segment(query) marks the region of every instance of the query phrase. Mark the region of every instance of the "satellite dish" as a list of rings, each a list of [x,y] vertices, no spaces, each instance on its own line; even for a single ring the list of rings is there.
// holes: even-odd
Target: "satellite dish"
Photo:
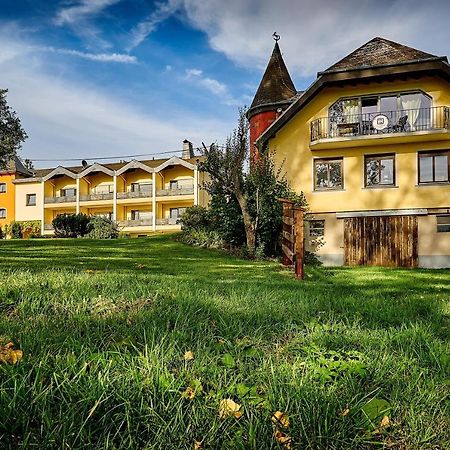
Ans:
[[[86,160],[82,160],[81,165],[82,163],[83,168],[85,168],[89,165],[88,164]]]

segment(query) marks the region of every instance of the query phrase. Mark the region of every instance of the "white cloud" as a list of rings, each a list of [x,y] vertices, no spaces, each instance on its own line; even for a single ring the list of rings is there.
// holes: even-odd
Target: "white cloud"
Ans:
[[[119,2],[121,0],[81,0],[77,2],[73,2],[68,6],[61,8],[57,13],[55,17],[55,23],[60,26],[67,24],[73,24],[82,20],[85,20],[98,14],[110,6]]]
[[[175,13],[179,8],[181,4],[181,0],[168,0],[165,2],[156,3],[156,8],[147,18],[137,24],[131,31],[131,39],[129,44],[126,49],[130,51],[139,46],[146,38],[150,34],[156,30],[157,26]]]
[[[227,105],[232,106],[238,106],[243,104],[238,100],[233,98],[229,91],[227,86],[217,80],[204,75],[203,71],[199,69],[192,68],[185,71],[187,81],[192,81],[196,83],[203,88],[220,98],[221,102]]]
[[[92,19],[100,14],[109,7],[121,1],[122,0],[79,0],[76,2],[72,2],[58,10],[54,18],[55,25],[60,26],[67,26],[78,36],[82,39],[90,46],[105,48],[112,46],[106,40],[101,37],[101,31],[92,23]]]
[[[91,53],[74,50],[70,49],[66,49],[50,47],[45,47],[40,50],[48,51],[60,54],[79,57],[85,59],[101,62],[113,62],[120,63],[133,64],[138,62],[136,57],[127,54],[111,53]]]
[[[15,40],[9,36],[8,30],[0,33],[0,60],[1,86],[9,89],[8,102],[17,112],[29,137],[24,146],[22,155],[30,159],[77,158],[102,156],[153,153],[180,149],[182,140],[186,138],[198,145],[203,141],[210,142],[223,139],[230,124],[192,112],[187,122],[185,111],[165,113],[155,109],[150,112],[142,112],[129,103],[114,97],[114,93],[108,94],[86,85],[65,78],[66,71],[56,70],[41,53],[34,51],[33,45]],[[37,167],[50,166],[57,163],[43,163],[37,163]],[[5,48],[15,48],[14,52],[6,55]]]
[[[342,0],[333,2],[329,0],[226,0],[183,0],[183,11],[192,26],[206,33],[212,48],[225,54],[228,58],[245,67],[265,67],[273,46],[272,33],[276,30],[281,36],[280,44],[288,66],[296,74],[308,77],[328,67],[365,42],[376,36],[382,36],[432,53],[443,54],[447,53],[450,36],[448,21],[450,14],[450,2],[439,0],[382,0],[378,1],[366,0]]]

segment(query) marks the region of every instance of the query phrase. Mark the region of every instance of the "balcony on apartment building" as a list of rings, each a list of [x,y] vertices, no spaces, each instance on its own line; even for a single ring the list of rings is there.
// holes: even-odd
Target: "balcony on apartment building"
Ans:
[[[194,195],[194,185],[193,181],[189,180],[174,180],[169,182],[168,188],[160,189],[156,189],[156,196],[159,197],[173,196],[184,195]]]
[[[373,139],[382,139],[395,137],[422,136],[426,137],[432,134],[448,133],[450,129],[450,107],[443,106],[423,108],[388,110],[382,110],[357,114],[351,113],[351,108],[344,108],[340,110],[330,110],[330,116],[316,119],[311,122],[310,137],[311,146],[316,147],[320,144],[328,143],[332,145],[337,142],[341,145],[346,142],[348,146],[354,145],[356,141],[366,141],[368,145],[374,143]],[[354,113],[359,110],[355,106]]]
[[[76,202],[76,189],[71,188],[69,189],[61,189],[60,194],[59,196],[48,196],[44,198],[44,203],[47,204],[52,204],[67,203]]]

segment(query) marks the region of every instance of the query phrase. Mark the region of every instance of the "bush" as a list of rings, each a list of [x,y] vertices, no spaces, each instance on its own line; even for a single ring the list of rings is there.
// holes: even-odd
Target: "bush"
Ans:
[[[19,222],[15,222],[15,221],[10,224],[10,234],[12,239],[20,239],[23,237],[22,228]]]
[[[199,230],[205,230],[211,228],[211,221],[209,211],[205,207],[201,206],[194,206],[192,207],[188,207],[182,215],[180,219],[182,227],[182,230],[190,230],[194,229]]]
[[[0,227],[0,239],[3,239],[4,237],[4,233],[2,227]]]
[[[194,246],[206,248],[224,248],[224,243],[220,235],[217,231],[212,230],[198,229],[190,229],[188,230],[184,230],[181,236],[181,241],[187,244]]]
[[[88,231],[87,228],[90,221],[90,218],[84,214],[62,214],[53,219],[52,223],[56,237],[65,238],[73,238],[86,235]]]
[[[119,234],[118,225],[110,219],[102,217],[95,216],[91,217],[87,227],[87,237],[93,239],[114,239],[118,238]]]

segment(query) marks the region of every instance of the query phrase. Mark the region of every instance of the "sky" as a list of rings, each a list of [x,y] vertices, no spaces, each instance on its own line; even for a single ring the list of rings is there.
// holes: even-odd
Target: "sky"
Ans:
[[[49,167],[83,160],[131,159],[131,155],[169,156],[180,152],[183,139],[189,139],[197,148],[201,143],[222,142],[235,126],[239,108],[251,103],[274,44],[272,37],[274,30],[281,35],[280,47],[297,89],[304,90],[313,82],[318,71],[323,70],[375,36],[381,36],[440,56],[450,54],[450,0],[257,0],[0,0],[0,88],[8,89],[8,103],[16,110],[29,137],[21,152],[21,157],[35,160],[35,167]]]

